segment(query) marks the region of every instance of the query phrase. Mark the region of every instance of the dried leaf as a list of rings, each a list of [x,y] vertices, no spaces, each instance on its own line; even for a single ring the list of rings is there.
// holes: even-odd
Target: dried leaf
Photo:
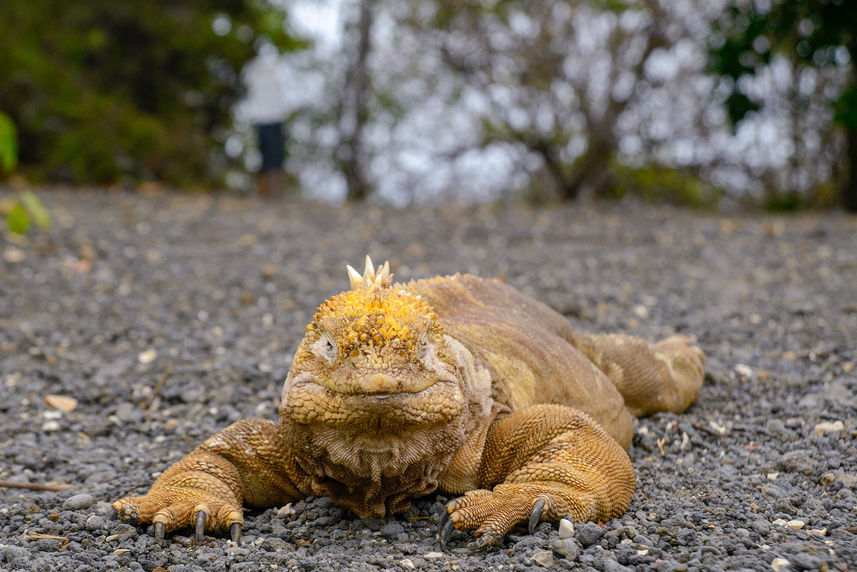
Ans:
[[[61,411],[68,413],[74,410],[78,404],[78,400],[72,397],[57,395],[46,395],[43,400],[49,405]]]

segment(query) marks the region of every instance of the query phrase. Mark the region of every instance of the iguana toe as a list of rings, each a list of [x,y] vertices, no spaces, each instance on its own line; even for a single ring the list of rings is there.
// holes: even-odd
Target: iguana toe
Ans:
[[[139,525],[141,520],[139,511],[135,504],[126,500],[128,499],[122,499],[122,500],[114,502],[112,506],[116,518],[121,521],[134,525]]]
[[[240,535],[243,518],[241,507],[224,501],[209,492],[180,487],[162,487],[142,497],[127,497],[112,504],[118,518],[123,521],[135,524],[153,523],[156,540],[162,541],[168,533],[187,528],[194,528],[194,537],[197,542],[202,541],[206,531],[219,532],[229,530],[233,540]]]
[[[541,494],[535,497],[528,491],[517,491],[515,485],[506,484],[498,491],[476,490],[448,503],[450,514],[449,524],[460,530],[476,529],[474,533],[478,538],[474,546],[479,548],[500,543],[507,533],[519,524],[527,523],[528,530],[531,535],[540,521],[553,519],[557,510],[564,502],[559,498],[550,494]]]

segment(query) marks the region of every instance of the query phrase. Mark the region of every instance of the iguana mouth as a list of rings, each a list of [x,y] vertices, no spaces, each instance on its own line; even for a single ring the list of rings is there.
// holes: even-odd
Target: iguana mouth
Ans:
[[[455,379],[451,377],[441,376],[435,378],[411,379],[380,373],[372,373],[360,377],[358,381],[347,383],[334,383],[322,381],[315,374],[308,372],[302,372],[292,377],[291,384],[294,389],[304,387],[308,389],[314,386],[321,388],[333,396],[346,399],[353,397],[363,397],[387,400],[399,397],[404,398],[416,396],[430,389],[438,384],[449,383],[455,383]],[[288,378],[286,384],[290,384]]]
[[[431,424],[454,417],[461,411],[463,400],[455,380],[440,378],[416,391],[344,392],[334,390],[322,383],[310,372],[303,372],[285,380],[280,414],[285,414],[294,421],[302,424],[314,422],[336,425],[366,422],[371,419],[373,423],[380,422],[386,426]]]

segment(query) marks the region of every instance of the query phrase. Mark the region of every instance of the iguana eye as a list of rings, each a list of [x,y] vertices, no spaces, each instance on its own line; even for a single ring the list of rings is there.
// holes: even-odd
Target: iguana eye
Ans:
[[[337,344],[331,335],[325,332],[321,336],[318,341],[313,344],[312,349],[313,353],[324,359],[329,363],[333,363],[337,358],[339,353]]]

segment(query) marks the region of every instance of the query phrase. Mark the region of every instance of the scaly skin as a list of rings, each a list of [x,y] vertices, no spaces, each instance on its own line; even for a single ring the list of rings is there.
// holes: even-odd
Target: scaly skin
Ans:
[[[437,491],[465,495],[449,503],[441,539],[444,544],[454,528],[474,531],[482,546],[499,542],[515,525],[571,517],[576,521],[605,520],[621,515],[629,506],[636,482],[625,450],[631,443],[633,417],[660,411],[682,411],[695,400],[703,379],[703,353],[679,335],[652,345],[627,335],[577,335],[561,315],[498,281],[458,275],[394,285],[387,263],[376,273],[369,258],[363,276],[348,267],[352,288],[322,303],[294,357],[283,391],[279,423],[256,419],[242,420],[219,432],[162,474],[144,496],[122,498],[113,504],[120,519],[135,523],[154,523],[158,539],[171,531],[194,526],[199,540],[206,531],[230,531],[235,541],[240,535],[243,505],[262,508],[281,505],[308,495],[324,495],[362,517],[406,511],[412,499]]]

